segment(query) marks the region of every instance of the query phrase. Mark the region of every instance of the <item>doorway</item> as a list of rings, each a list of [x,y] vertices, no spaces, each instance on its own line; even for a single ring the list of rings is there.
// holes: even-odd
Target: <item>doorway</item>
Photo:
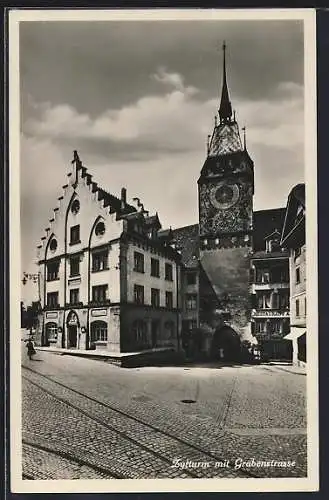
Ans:
[[[77,346],[77,326],[75,325],[69,325],[68,328],[68,348],[76,348]]]

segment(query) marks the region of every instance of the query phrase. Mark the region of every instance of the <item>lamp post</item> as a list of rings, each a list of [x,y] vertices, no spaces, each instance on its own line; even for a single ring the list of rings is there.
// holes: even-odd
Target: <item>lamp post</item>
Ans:
[[[38,284],[38,303],[36,312],[39,313],[41,304],[40,303],[40,274],[38,273],[29,273],[23,272],[23,276],[22,280],[21,280],[24,286],[26,285],[28,281],[32,281],[34,284]],[[31,335],[32,337],[33,321],[33,311],[31,311],[30,336]]]

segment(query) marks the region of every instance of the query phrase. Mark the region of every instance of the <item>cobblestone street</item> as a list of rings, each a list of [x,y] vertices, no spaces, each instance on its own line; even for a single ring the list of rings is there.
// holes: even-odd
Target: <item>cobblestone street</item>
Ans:
[[[210,366],[154,367],[123,369],[105,362],[38,351],[33,361],[27,359],[24,346],[22,357],[23,393],[23,479],[172,478],[305,477],[307,473],[306,454],[306,376],[275,366],[250,366],[214,367]],[[261,467],[254,464],[260,461],[265,462]]]

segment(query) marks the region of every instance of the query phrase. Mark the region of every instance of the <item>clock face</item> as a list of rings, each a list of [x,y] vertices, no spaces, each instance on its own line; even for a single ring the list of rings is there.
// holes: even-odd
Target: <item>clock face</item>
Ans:
[[[230,184],[224,181],[218,185],[213,187],[210,192],[210,200],[212,204],[215,208],[224,210],[229,208],[235,204],[238,201],[240,192],[237,184]]]

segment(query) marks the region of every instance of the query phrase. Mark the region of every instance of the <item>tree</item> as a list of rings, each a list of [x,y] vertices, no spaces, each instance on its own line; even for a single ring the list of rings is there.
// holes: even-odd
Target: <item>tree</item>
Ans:
[[[41,308],[41,305],[39,301],[33,301],[32,304],[27,307],[25,315],[26,319],[25,324],[25,328],[27,328],[31,330],[32,328],[36,328],[38,324],[38,316],[40,312]]]

